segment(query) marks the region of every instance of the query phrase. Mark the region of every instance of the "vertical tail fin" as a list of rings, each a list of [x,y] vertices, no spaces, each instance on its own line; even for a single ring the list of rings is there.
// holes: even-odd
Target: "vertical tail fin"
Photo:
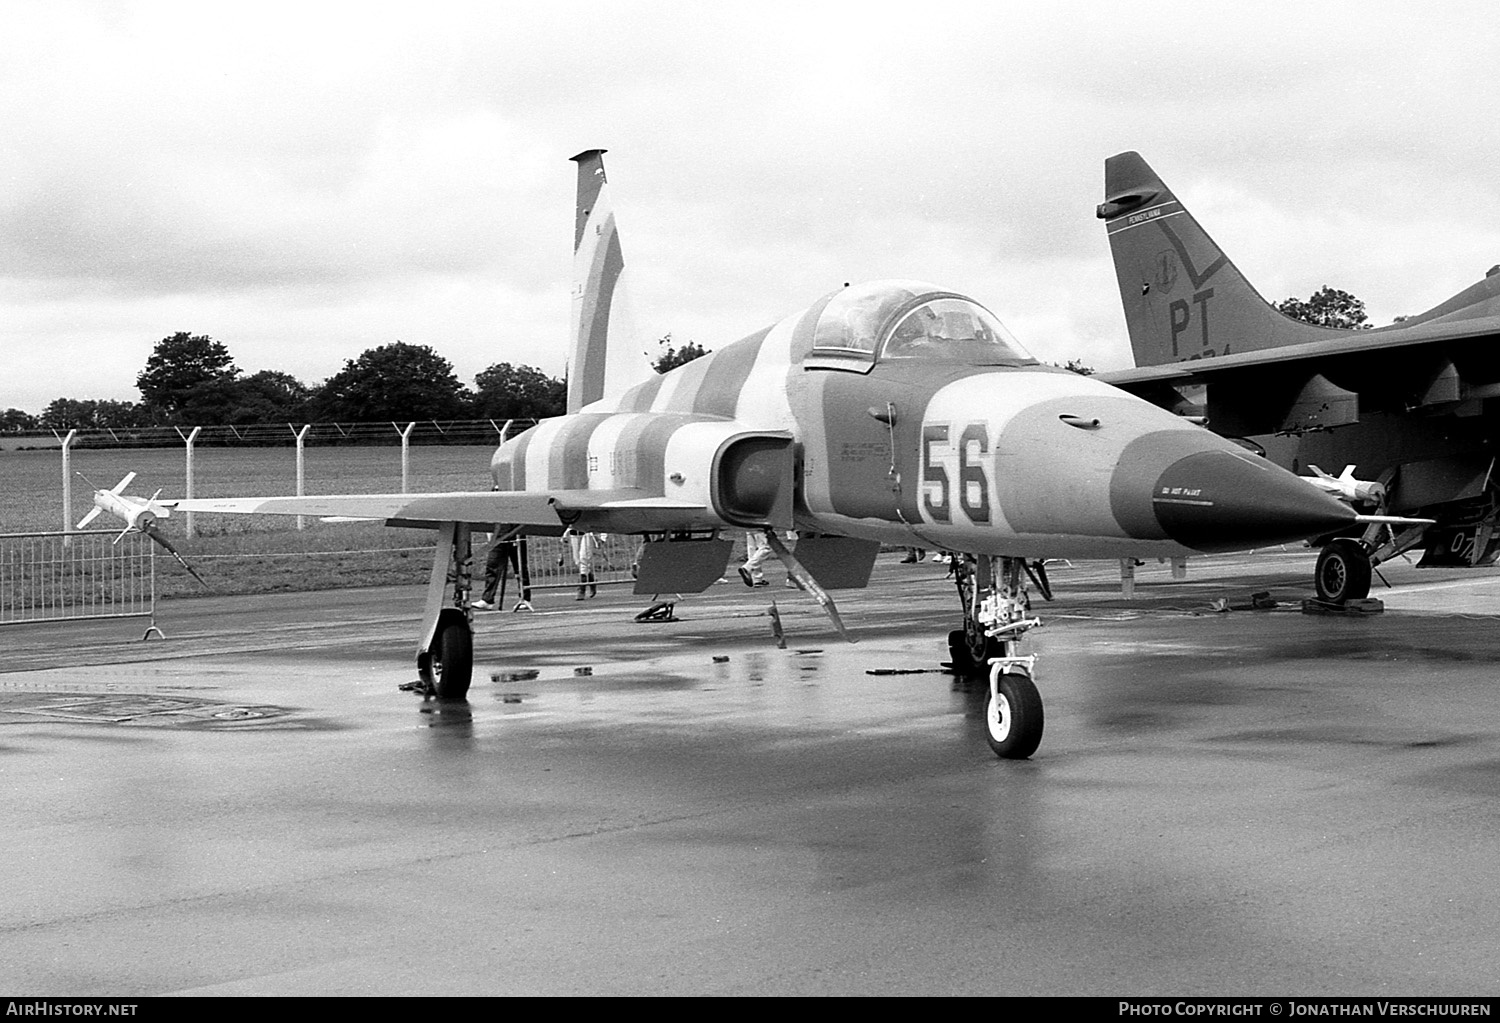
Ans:
[[[1097,208],[1097,216],[1105,221],[1136,365],[1142,367],[1322,340],[1342,332],[1290,319],[1265,301],[1137,152],[1126,152],[1105,160],[1105,202]]]
[[[572,343],[567,392],[567,410],[569,414],[602,399],[617,397],[631,386],[649,377],[652,371],[630,317],[629,304],[622,283],[625,266],[607,186],[601,150],[588,150],[571,158],[578,166],[572,306]]]

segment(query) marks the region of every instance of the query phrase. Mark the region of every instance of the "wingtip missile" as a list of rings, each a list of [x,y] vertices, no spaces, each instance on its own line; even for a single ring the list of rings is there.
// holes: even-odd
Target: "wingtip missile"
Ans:
[[[1341,475],[1335,477],[1316,465],[1310,464],[1306,466],[1314,475],[1301,477],[1306,482],[1340,500],[1353,504],[1381,505],[1385,498],[1385,488],[1380,482],[1360,480],[1354,476],[1355,465],[1346,465]]]
[[[159,531],[157,521],[171,516],[171,507],[157,503],[161,490],[157,490],[150,499],[142,500],[128,496],[124,492],[137,476],[132,470],[111,489],[96,488],[93,493],[94,506],[78,523],[76,528],[82,530],[103,511],[107,511],[124,522],[125,526],[115,540],[116,545],[130,532],[141,532],[165,550],[196,580],[207,589],[212,589],[206,582]]]
[[[123,492],[135,479],[137,474],[131,470],[113,487],[108,489],[96,488],[93,492],[93,508],[80,520],[75,528],[83,529],[97,517],[101,511],[107,511],[126,523],[125,531],[147,532],[157,519],[170,517],[172,509],[156,502],[156,498],[160,493],[160,489],[147,501],[128,496]]]

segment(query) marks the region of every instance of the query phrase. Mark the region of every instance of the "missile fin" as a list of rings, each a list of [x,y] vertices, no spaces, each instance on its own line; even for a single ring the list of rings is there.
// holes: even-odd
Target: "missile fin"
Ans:
[[[212,589],[197,572],[180,554],[170,542],[158,532],[153,522],[140,530],[167,551],[188,573],[206,589]]]

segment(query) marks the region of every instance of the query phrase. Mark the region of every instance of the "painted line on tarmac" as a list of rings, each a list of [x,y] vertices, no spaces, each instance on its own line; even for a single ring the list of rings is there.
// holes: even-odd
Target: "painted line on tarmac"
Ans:
[[[1404,584],[1385,591],[1379,595],[1384,599],[1385,595],[1396,596],[1408,593],[1422,593],[1453,588],[1482,586],[1487,584],[1494,585],[1500,585],[1500,575],[1492,575],[1487,577],[1465,580],[1455,580],[1423,584]]]

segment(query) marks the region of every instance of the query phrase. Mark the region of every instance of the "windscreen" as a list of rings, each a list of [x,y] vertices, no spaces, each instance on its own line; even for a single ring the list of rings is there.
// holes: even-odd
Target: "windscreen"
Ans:
[[[890,333],[882,353],[883,359],[912,359],[982,365],[1018,365],[1035,361],[993,315],[976,303],[959,297],[945,297],[926,302],[905,314]]]

